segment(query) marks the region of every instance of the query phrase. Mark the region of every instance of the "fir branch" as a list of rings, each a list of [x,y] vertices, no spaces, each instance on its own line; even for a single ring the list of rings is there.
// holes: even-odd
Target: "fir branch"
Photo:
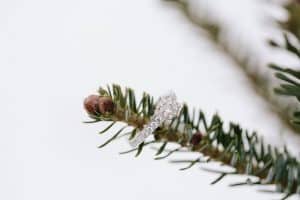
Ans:
[[[207,37],[218,50],[223,53],[245,72],[250,81],[249,82],[254,90],[269,103],[271,112],[277,113],[283,124],[294,132],[300,133],[300,127],[290,122],[293,116],[293,112],[299,105],[292,100],[279,98],[273,91],[273,88],[276,87],[277,82],[272,71],[267,69],[267,64],[258,62],[262,59],[259,54],[252,54],[257,50],[252,49],[241,41],[236,42],[236,37],[229,38],[231,35],[224,25],[217,20],[215,20],[208,16],[203,15],[203,13],[208,13],[205,7],[205,3],[202,7],[199,1],[197,5],[198,10],[195,11],[193,4],[194,0],[166,0],[164,1],[177,2],[180,7],[190,22],[207,32]],[[197,15],[196,11],[201,14],[202,15]],[[267,70],[260,70],[264,68]]]
[[[299,105],[300,99],[300,70],[290,69],[292,68],[286,67],[282,67],[275,64],[270,64],[270,68],[274,69],[276,71],[275,76],[280,80],[283,82],[278,87],[274,89],[275,93],[286,96],[293,97],[297,100]],[[300,48],[295,45],[289,41],[287,34],[284,35],[285,40],[285,44],[281,45],[276,43],[277,42],[272,41],[272,45],[276,47],[284,48],[292,54],[299,58],[299,62],[300,60]],[[291,122],[295,124],[295,126],[296,126],[300,127],[300,110],[294,109],[292,110],[293,114],[293,119],[292,117]]]
[[[238,183],[232,185],[264,185],[275,184],[278,191],[285,193],[288,198],[291,194],[300,194],[300,164],[298,160],[288,152],[286,148],[282,151],[277,148],[263,143],[262,139],[258,138],[255,132],[251,133],[241,128],[238,124],[230,123],[228,130],[225,130],[221,119],[216,113],[209,123],[202,111],[195,112],[190,110],[187,105],[184,105],[179,116],[173,119],[173,123],[169,124],[164,124],[154,131],[153,136],[154,140],[142,143],[138,147],[122,153],[136,152],[136,157],[142,153],[145,146],[156,143],[161,145],[156,154],[156,159],[163,159],[183,149],[190,152],[198,152],[201,156],[194,160],[183,160],[189,165],[182,170],[189,168],[198,163],[205,162],[218,161],[234,168],[233,172],[216,171],[209,170],[221,174],[212,184],[216,183],[226,176],[233,174],[239,174],[252,175],[257,177],[259,181],[253,182],[248,180],[244,183]],[[135,131],[142,129],[143,125],[147,123],[152,115],[155,108],[153,97],[148,94],[144,93],[142,99],[138,101],[137,100],[132,89],[128,88],[123,91],[119,85],[115,85],[106,89],[100,88],[99,105],[103,96],[110,98],[114,106],[113,112],[96,113],[91,115],[92,110],[88,110],[91,118],[101,121],[111,121],[112,123],[105,129],[105,133],[109,133],[112,127],[119,121],[128,124],[116,132],[105,144],[112,142],[117,139],[116,135],[118,135],[128,126],[133,127]],[[181,146],[173,150],[166,152],[165,156],[159,156],[165,151],[168,143],[174,143]],[[135,107],[136,102],[142,106]],[[197,115],[199,120],[195,120]],[[192,127],[189,129],[182,127]],[[85,102],[85,105],[90,102]],[[196,141],[195,137],[199,138]],[[113,93],[109,92],[111,89]]]
[[[289,15],[288,20],[284,22],[281,22],[282,27],[286,29],[288,31],[292,33],[299,39],[300,39],[300,1],[298,0],[290,0],[285,6],[286,9]]]

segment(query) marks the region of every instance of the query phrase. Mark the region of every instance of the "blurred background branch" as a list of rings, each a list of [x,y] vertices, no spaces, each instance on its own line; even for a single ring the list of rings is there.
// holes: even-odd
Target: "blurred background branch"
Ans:
[[[287,21],[281,23],[283,28],[284,28],[292,33],[297,37],[300,39],[300,1],[298,0],[290,0],[285,6],[285,7],[288,12],[289,16]]]
[[[266,59],[262,52],[267,52],[268,54],[272,54],[272,49],[267,44],[268,37],[266,36],[260,47],[254,47],[247,43],[248,37],[252,36],[246,32],[252,30],[243,30],[247,34],[239,33],[239,35],[235,35],[226,22],[215,18],[214,15],[216,10],[211,9],[207,6],[205,1],[185,0],[168,0],[171,2],[175,2],[179,3],[179,6],[190,21],[197,26],[206,31],[207,37],[213,44],[239,67],[246,73],[254,90],[268,102],[272,111],[278,114],[287,128],[289,128],[295,132],[300,133],[300,126],[291,122],[294,116],[294,114],[300,107],[296,99],[292,98],[284,98],[275,94],[273,90],[280,83],[273,74],[274,74],[273,70],[268,68],[268,64],[274,62],[275,56]],[[282,3],[276,3],[272,1],[266,1],[265,3],[282,10],[287,9],[289,17],[287,21],[280,19],[280,24],[288,30],[295,34],[299,37],[300,21],[300,5],[295,1],[290,1],[286,4]],[[282,30],[278,23],[276,18],[271,15],[265,14],[263,22],[265,19],[268,29],[277,31],[282,36]]]

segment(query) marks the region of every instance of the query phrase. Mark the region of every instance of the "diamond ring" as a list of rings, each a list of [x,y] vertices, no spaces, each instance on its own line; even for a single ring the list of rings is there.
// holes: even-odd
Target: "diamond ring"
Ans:
[[[163,122],[172,120],[174,117],[178,116],[182,107],[182,104],[177,101],[177,98],[174,92],[171,92],[166,95],[160,97],[157,102],[156,105],[155,109],[154,114],[151,118],[149,123],[145,125],[144,126],[142,130],[138,132],[135,138],[130,141],[131,146],[136,147],[145,141],[145,139],[155,131]]]

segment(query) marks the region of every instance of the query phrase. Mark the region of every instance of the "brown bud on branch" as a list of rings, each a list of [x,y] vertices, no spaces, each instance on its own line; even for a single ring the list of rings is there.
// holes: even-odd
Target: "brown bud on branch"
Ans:
[[[99,114],[98,104],[99,100],[99,96],[97,95],[91,95],[86,98],[85,97],[84,103],[84,107],[87,112],[92,115],[96,115]]]
[[[190,140],[190,143],[194,146],[198,145],[201,141],[203,136],[202,133],[198,132],[194,133],[196,134],[193,134]]]

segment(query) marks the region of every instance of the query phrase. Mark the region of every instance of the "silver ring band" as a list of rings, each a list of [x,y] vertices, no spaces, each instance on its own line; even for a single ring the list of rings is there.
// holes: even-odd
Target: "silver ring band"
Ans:
[[[154,113],[149,123],[145,125],[143,129],[137,133],[136,137],[130,141],[131,146],[136,147],[145,141],[146,138],[150,135],[164,122],[168,120],[172,120],[174,117],[178,116],[182,106],[177,100],[177,98],[174,92],[171,92],[166,95],[162,96],[158,99]]]

